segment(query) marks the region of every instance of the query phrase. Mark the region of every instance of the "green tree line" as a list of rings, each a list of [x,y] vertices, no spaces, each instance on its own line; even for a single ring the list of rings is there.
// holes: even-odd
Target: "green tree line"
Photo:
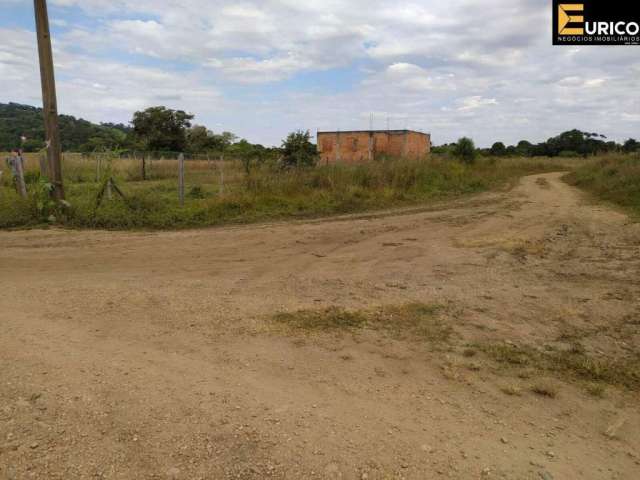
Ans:
[[[475,148],[467,137],[461,138],[458,142],[434,147],[433,151],[437,153],[449,153],[469,160],[477,154],[496,156],[525,156],[529,157],[540,156],[554,157],[559,156],[585,156],[616,152],[629,153],[640,151],[640,141],[630,138],[621,144],[607,139],[605,135],[573,129],[562,133],[543,142],[534,144],[526,140],[521,140],[515,145],[506,146],[503,142],[496,142],[489,148]]]
[[[155,106],[134,113],[130,125],[107,123],[97,124],[67,115],[59,116],[62,146],[65,151],[89,152],[99,150],[205,153],[227,155],[242,159],[248,173],[252,164],[268,158],[280,158],[285,165],[310,165],[316,161],[316,148],[308,131],[293,132],[284,139],[281,148],[270,148],[241,139],[231,132],[215,133],[204,126],[192,123],[194,116],[184,111],[171,109],[163,106]],[[534,144],[526,140],[507,146],[501,142],[496,142],[489,148],[477,149],[470,138],[464,137],[455,143],[433,147],[434,153],[449,153],[471,163],[478,154],[497,156],[586,156],[612,152],[635,152],[640,150],[640,142],[631,138],[621,144],[607,139],[604,135],[574,129],[562,133],[543,142]],[[0,152],[22,147],[26,151],[38,151],[44,147],[45,138],[41,108],[14,103],[0,104]]]
[[[59,115],[62,146],[65,151],[87,152],[107,150],[125,152],[129,151],[196,154],[207,153],[241,159],[248,174],[254,164],[269,159],[280,159],[285,166],[314,164],[316,159],[316,148],[308,131],[291,132],[283,141],[281,148],[265,147],[259,144],[253,144],[227,131],[215,133],[204,126],[191,123],[195,116],[184,111],[171,109],[163,106],[155,106],[134,113],[129,125],[106,123],[96,124],[67,115]],[[26,152],[39,151],[45,144],[42,109],[26,105],[11,103],[0,105],[0,152],[21,148]]]
[[[37,151],[43,148],[45,143],[45,135],[42,109],[36,107],[14,103],[0,104],[0,151],[7,151],[16,148],[21,148],[26,151]],[[103,146],[123,144],[132,130],[127,125],[107,123],[97,124],[67,115],[60,115],[59,120],[62,148],[66,151],[90,151]]]

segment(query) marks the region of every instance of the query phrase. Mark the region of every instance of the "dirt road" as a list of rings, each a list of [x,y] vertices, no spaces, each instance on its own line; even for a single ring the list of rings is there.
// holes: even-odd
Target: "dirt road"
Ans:
[[[560,352],[579,337],[580,353],[602,362],[637,359],[640,349],[640,227],[618,212],[589,202],[555,173],[526,177],[510,192],[487,194],[428,209],[318,221],[166,233],[130,233],[41,230],[0,233],[0,479],[71,479],[382,478],[640,479],[640,418],[638,389],[610,384],[605,376],[596,384],[578,376],[537,369],[527,361],[499,362],[490,345],[526,346],[541,352]],[[317,332],[284,329],[271,318],[275,313],[335,306],[356,310],[411,303],[439,304],[453,334],[444,342],[419,341],[370,330]]]

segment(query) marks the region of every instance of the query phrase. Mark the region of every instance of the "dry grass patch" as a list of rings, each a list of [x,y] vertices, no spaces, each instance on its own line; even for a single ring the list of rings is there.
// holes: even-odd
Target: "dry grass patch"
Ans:
[[[454,245],[464,248],[492,248],[512,255],[520,259],[526,259],[527,256],[542,257],[546,254],[546,245],[543,239],[532,239],[513,237],[497,237],[485,237],[477,239],[472,239],[456,240]]]
[[[388,334],[397,339],[420,340],[432,342],[447,342],[453,333],[453,328],[442,317],[443,307],[439,305],[419,303],[410,303],[405,305],[393,306],[387,306],[374,310],[353,311],[338,307],[332,307],[316,310],[300,310],[293,312],[284,312],[275,314],[272,318],[276,323],[297,330],[301,330],[308,333],[319,332],[354,331],[361,329],[367,329],[381,331]]]
[[[590,395],[597,398],[602,398],[605,396],[606,388],[603,384],[595,383],[589,383],[585,388],[586,392]]]
[[[511,384],[509,385],[501,386],[500,391],[503,393],[510,396],[520,396],[522,395],[522,391],[518,386]]]
[[[550,398],[556,398],[558,395],[558,388],[555,384],[550,382],[546,380],[541,380],[531,385],[531,391],[536,394],[542,396]]]
[[[640,390],[640,357],[636,355],[623,358],[592,357],[579,343],[575,343],[570,349],[558,351],[541,351],[529,346],[520,346],[508,344],[477,344],[476,348],[505,368],[513,367],[521,370],[524,366],[528,370],[548,372],[558,376],[587,381],[593,384],[605,384],[620,386],[636,391]]]
[[[275,321],[289,326],[296,329],[300,329],[310,331],[317,331],[348,330],[362,327],[366,321],[366,317],[360,313],[356,312],[351,312],[341,308],[335,307],[329,307],[321,310],[301,310],[294,312],[284,312],[275,314],[273,318]]]

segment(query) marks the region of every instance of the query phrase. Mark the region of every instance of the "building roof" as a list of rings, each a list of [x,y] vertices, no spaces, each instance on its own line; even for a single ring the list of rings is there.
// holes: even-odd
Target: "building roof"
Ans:
[[[317,135],[324,134],[337,134],[348,133],[346,134],[353,133],[381,133],[396,134],[413,133],[421,135],[430,135],[426,133],[413,130],[404,129],[398,130],[399,129],[393,130],[389,130],[385,129],[383,130],[377,129],[379,130],[350,130],[328,131],[317,131]]]

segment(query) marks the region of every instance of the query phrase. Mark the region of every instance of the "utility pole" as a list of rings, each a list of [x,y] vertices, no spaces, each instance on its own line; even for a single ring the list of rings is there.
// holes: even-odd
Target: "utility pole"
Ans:
[[[38,47],[41,78],[44,118],[46,137],[47,158],[49,166],[50,180],[53,186],[52,197],[57,200],[65,200],[61,162],[61,147],[58,120],[57,103],[52,50],[46,0],[34,0],[34,5]]]

